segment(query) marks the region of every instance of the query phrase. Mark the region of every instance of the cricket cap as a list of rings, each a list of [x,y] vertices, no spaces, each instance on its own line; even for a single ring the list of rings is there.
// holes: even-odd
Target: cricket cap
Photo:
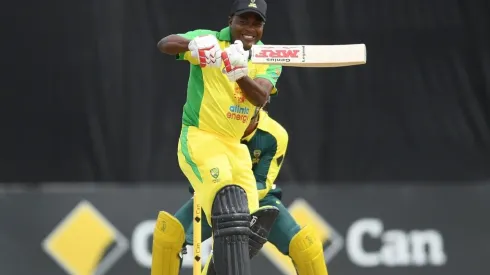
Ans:
[[[266,19],[267,3],[263,0],[235,0],[232,5],[231,11],[231,15],[240,15],[248,12],[252,12],[257,14],[264,20],[262,21],[266,21]]]

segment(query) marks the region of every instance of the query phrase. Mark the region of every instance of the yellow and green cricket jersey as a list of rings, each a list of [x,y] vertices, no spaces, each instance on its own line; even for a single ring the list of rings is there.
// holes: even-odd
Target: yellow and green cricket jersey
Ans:
[[[190,51],[177,55],[178,60],[186,60],[190,62],[190,74],[188,82],[187,97],[183,110],[182,124],[188,126],[194,126],[202,130],[224,136],[230,137],[239,140],[242,136],[257,108],[247,100],[236,82],[230,82],[227,77],[222,71],[224,65],[220,68],[201,68],[197,59],[192,57]],[[251,79],[262,78],[269,80],[273,84],[274,88],[271,94],[273,95],[277,94],[276,83],[282,71],[282,67],[277,65],[264,65],[248,63],[248,74]],[[215,35],[219,42],[221,48],[224,49],[232,43],[230,30],[228,26],[220,31],[202,30],[201,29],[187,32],[179,35],[187,39],[191,40],[198,36],[207,35]]]
[[[276,121],[271,118],[265,111],[261,110],[259,114],[259,122],[256,129],[241,141],[248,147],[253,164],[252,168],[255,178],[260,199],[264,198],[267,194],[271,194],[281,199],[282,194],[281,189],[277,187],[274,183],[278,175],[286,153],[288,144],[288,135],[286,130]]]
[[[259,194],[259,199],[263,199],[268,193],[280,199],[282,196],[282,190],[278,187],[274,183],[282,166],[288,145],[288,133],[280,124],[269,116],[264,110],[260,110],[259,117],[259,122],[256,129],[246,137],[243,137],[241,142],[247,146],[249,151],[252,162],[252,169],[256,182],[257,187]],[[195,193],[191,185],[188,190],[191,194]]]

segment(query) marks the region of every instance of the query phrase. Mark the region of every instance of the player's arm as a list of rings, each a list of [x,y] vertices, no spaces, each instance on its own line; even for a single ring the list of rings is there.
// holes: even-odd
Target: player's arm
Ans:
[[[254,80],[247,76],[246,76],[236,81],[239,86],[243,92],[245,97],[254,105],[259,107],[264,106],[273,88],[273,84],[264,79],[256,79]]]
[[[237,82],[247,99],[251,102],[256,106],[262,106],[268,101],[269,95],[273,95],[277,93],[276,84],[282,70],[282,67],[277,65],[271,65],[267,66],[262,66],[257,72],[256,77],[252,80],[250,77],[246,76],[241,79],[237,80]]]
[[[264,106],[268,99],[270,94],[276,94],[277,91],[276,86],[277,81],[282,71],[282,67],[277,65],[269,65],[258,72],[257,76],[253,80],[248,76],[244,76],[236,81],[239,86],[243,92],[245,96],[250,102],[256,106]]]
[[[186,53],[184,52],[189,51],[189,44],[191,40],[183,36],[175,34],[173,34],[165,37],[160,40],[157,45],[158,49],[163,53],[171,55],[177,55],[181,53]]]
[[[282,166],[283,161],[286,154],[288,143],[288,136],[286,130],[284,132],[274,136],[270,136],[271,141],[271,145],[268,149],[261,157],[259,161],[255,167],[253,171],[256,179],[257,184],[257,188],[261,196],[261,197],[271,190],[275,181],[276,180]]]

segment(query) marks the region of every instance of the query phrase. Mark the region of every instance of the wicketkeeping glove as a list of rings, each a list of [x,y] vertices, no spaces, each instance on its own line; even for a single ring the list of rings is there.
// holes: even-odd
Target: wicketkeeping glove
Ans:
[[[234,44],[231,45],[222,52],[222,60],[224,65],[223,72],[228,78],[231,82],[235,82],[240,79],[248,75],[248,65],[249,51],[244,51],[243,44],[240,40],[236,40]]]
[[[192,57],[198,59],[201,67],[213,67],[220,68],[222,60],[221,59],[221,55],[222,51],[219,45],[219,43],[216,37],[212,35],[201,36],[197,37],[190,41],[188,48],[191,53]]]

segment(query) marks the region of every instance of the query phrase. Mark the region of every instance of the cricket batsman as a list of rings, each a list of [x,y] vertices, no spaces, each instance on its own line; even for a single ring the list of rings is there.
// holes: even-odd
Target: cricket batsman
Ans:
[[[166,54],[177,56],[177,60],[187,60],[190,64],[190,73],[188,82],[187,99],[183,109],[182,128],[178,146],[178,161],[181,169],[202,201],[202,208],[212,229],[214,249],[214,261],[218,275],[250,275],[249,244],[251,214],[259,208],[258,194],[252,169],[252,163],[246,146],[241,144],[240,140],[256,111],[265,104],[269,96],[278,93],[275,86],[281,72],[281,66],[251,64],[249,60],[249,51],[254,44],[260,44],[266,17],[267,6],[264,0],[235,0],[232,5],[227,27],[219,31],[204,30],[200,29],[165,37],[158,43],[159,50]],[[173,274],[180,266],[171,264],[181,250],[181,245],[172,245],[171,241],[179,238],[178,232],[168,229],[163,215],[159,215],[157,222],[159,229],[154,232],[154,246],[155,260],[152,265],[152,274]]]
[[[280,211],[275,223],[271,223],[272,229],[267,239],[280,251],[291,258],[299,275],[328,275],[323,252],[323,246],[313,230],[308,226],[301,228],[290,214],[285,206],[281,203],[282,191],[274,183],[278,175],[287,151],[288,135],[285,129],[276,121],[269,116],[265,111],[261,110],[258,117],[258,121],[252,121],[246,131],[242,141],[248,148],[250,157],[253,163],[253,171],[259,195],[260,207],[277,207]],[[185,236],[185,242],[181,246],[193,245],[193,229],[192,225],[193,213],[193,203],[192,198],[177,211],[174,218],[167,213],[167,218],[174,227],[171,231],[178,231],[180,236]],[[215,266],[210,257],[202,273],[208,275],[216,275]],[[212,236],[211,228],[206,223],[202,223],[202,239],[206,240]],[[251,250],[251,258],[257,254],[259,250]],[[264,217],[259,215],[256,223],[260,223]],[[177,275],[177,273],[168,275]]]

